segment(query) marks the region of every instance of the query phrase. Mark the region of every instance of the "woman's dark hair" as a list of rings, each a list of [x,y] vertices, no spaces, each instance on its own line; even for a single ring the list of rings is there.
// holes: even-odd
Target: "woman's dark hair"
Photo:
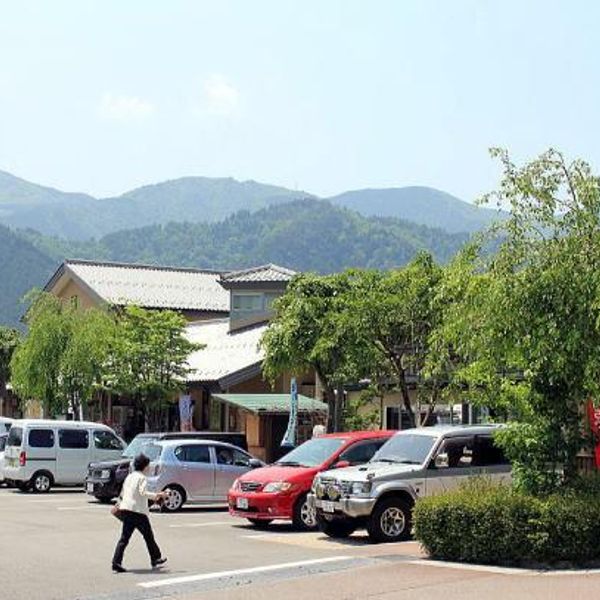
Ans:
[[[135,471],[143,471],[150,464],[150,460],[145,454],[141,453],[134,459],[133,466]]]

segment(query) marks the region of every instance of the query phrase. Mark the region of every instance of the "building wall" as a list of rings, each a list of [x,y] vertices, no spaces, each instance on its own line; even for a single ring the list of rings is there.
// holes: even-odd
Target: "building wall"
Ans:
[[[91,296],[85,289],[73,280],[71,279],[61,288],[57,290],[53,289],[52,293],[66,302],[70,302],[73,298],[77,299],[78,306],[83,309],[87,309],[98,306],[99,304],[96,299]]]

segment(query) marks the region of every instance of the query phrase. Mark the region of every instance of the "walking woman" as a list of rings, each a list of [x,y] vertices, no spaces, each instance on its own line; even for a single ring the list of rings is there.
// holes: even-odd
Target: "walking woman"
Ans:
[[[122,565],[124,553],[132,535],[136,529],[142,534],[146,543],[152,567],[157,567],[165,563],[167,559],[161,556],[161,552],[155,540],[149,518],[149,501],[156,501],[165,498],[169,493],[165,491],[155,494],[147,491],[147,482],[146,475],[150,461],[143,453],[135,458],[133,463],[134,471],[128,475],[124,482],[120,501],[118,505],[117,515],[122,522],[122,533],[116,547],[112,562],[112,569],[117,573],[122,573],[127,571]]]

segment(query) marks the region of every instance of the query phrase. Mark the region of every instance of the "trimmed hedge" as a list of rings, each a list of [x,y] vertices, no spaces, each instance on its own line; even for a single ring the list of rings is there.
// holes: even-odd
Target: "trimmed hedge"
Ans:
[[[455,491],[419,500],[414,509],[415,535],[431,558],[452,561],[488,564],[523,566],[532,564],[583,566],[596,565],[600,560],[600,496],[597,484],[582,485],[575,489],[540,498],[518,492],[508,486],[494,484],[486,480],[474,480]]]

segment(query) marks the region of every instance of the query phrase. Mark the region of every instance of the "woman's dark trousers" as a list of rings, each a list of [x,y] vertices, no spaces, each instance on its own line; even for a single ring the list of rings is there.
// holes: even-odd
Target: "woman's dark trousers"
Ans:
[[[136,529],[140,532],[145,541],[152,564],[161,557],[161,552],[155,540],[151,525],[148,517],[144,514],[122,510],[120,517],[123,523],[121,537],[117,544],[112,563],[121,566],[125,550],[129,542],[131,537]]]

